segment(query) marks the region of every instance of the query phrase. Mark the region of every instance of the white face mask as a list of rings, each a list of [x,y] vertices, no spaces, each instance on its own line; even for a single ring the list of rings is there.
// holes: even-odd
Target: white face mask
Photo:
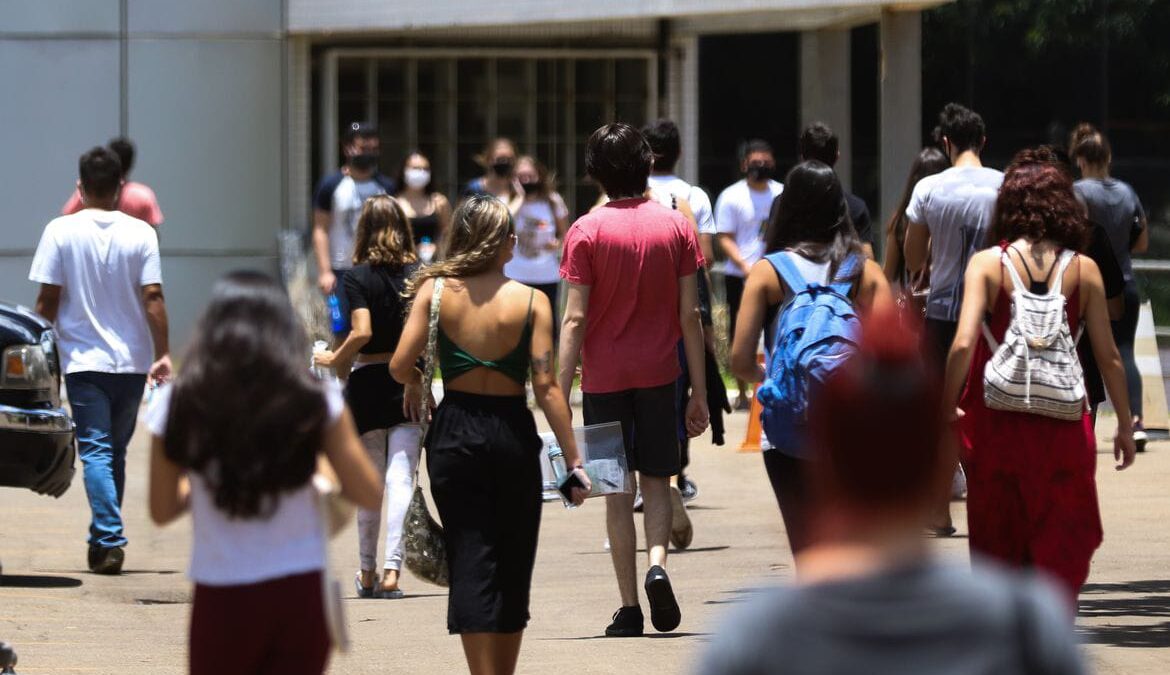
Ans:
[[[408,187],[416,189],[421,189],[426,187],[431,181],[431,173],[428,169],[411,168],[407,168],[404,173],[404,181]]]

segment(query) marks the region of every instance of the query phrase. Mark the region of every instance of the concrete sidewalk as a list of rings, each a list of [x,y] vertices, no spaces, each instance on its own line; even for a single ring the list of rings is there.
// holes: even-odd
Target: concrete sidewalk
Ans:
[[[679,632],[624,641],[601,637],[619,601],[604,543],[603,504],[594,502],[572,512],[546,504],[532,599],[532,620],[519,661],[521,673],[684,673],[693,671],[697,657],[724,612],[761,585],[781,583],[791,577],[792,561],[759,455],[735,453],[747,417],[740,412],[730,418],[727,447],[695,444],[691,473],[702,492],[690,511],[696,529],[691,549],[671,556],[669,567],[684,614]],[[151,526],[146,515],[147,438],[141,429],[132,447],[126,505],[128,529],[127,574],[114,579],[86,573],[84,535],[89,517],[80,476],[67,496],[56,502],[25,491],[0,490],[0,554],[6,574],[0,587],[0,639],[14,643],[21,655],[19,673],[116,673],[120,675],[154,675],[185,672],[185,643],[191,589],[183,576],[190,543],[190,522],[186,519],[165,530]],[[1098,479],[1107,540],[1097,554],[1090,583],[1082,598],[1079,630],[1097,673],[1170,673],[1170,515],[1170,444],[1156,443],[1129,472],[1115,472],[1103,442]],[[406,576],[402,583],[409,597],[398,601],[353,599],[351,576],[356,566],[356,533],[352,527],[332,544],[332,561],[348,597],[345,604],[354,645],[352,653],[334,658],[331,673],[461,673],[465,667],[458,639],[445,634],[446,592]],[[961,536],[934,543],[942,556],[966,559],[965,514],[961,503],[953,508]]]

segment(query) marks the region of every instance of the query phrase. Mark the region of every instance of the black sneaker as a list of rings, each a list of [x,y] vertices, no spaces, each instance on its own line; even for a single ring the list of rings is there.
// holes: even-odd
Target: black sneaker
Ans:
[[[681,621],[681,613],[668,576],[662,567],[655,565],[648,570],[644,586],[649,602],[651,614],[651,621],[655,629],[661,632],[668,632],[677,628]]]
[[[612,623],[604,630],[607,637],[641,637],[644,632],[644,617],[640,606],[634,606],[622,607],[614,613]]]
[[[87,557],[89,570],[95,574],[112,575],[117,575],[121,574],[124,561],[124,551],[122,547],[116,547],[108,548],[90,545]]]

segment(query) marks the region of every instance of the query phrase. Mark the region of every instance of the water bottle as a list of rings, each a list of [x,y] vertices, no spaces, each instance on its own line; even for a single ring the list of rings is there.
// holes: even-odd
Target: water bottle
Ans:
[[[559,444],[554,442],[550,446],[547,452],[552,466],[557,487],[561,486],[567,478],[569,473],[568,468],[563,455],[563,452]],[[566,508],[575,508],[577,507],[562,496]]]
[[[554,443],[549,446],[548,455],[552,464],[556,482],[559,486],[566,478],[568,474],[567,465],[564,458],[562,450],[558,443]]]
[[[330,293],[327,298],[327,304],[330,316],[332,330],[335,334],[345,331],[345,318],[342,313],[339,300],[336,293]]]
[[[418,251],[420,261],[424,264],[428,264],[433,261],[437,248],[430,236],[423,236],[419,242]]]

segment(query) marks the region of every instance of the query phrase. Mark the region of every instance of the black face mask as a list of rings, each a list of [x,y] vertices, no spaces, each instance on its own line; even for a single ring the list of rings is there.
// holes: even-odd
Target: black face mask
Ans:
[[[754,182],[770,180],[774,174],[774,169],[765,165],[750,165],[747,169],[747,175],[748,179]]]
[[[512,172],[514,166],[514,162],[510,160],[501,160],[493,163],[490,167],[493,173],[500,177],[508,177]]]
[[[361,153],[350,156],[350,164],[353,168],[363,172],[371,170],[377,166],[379,158],[379,153]]]
[[[525,193],[526,194],[536,194],[542,191],[542,184],[538,181],[535,182],[524,182],[520,183],[521,186]]]

